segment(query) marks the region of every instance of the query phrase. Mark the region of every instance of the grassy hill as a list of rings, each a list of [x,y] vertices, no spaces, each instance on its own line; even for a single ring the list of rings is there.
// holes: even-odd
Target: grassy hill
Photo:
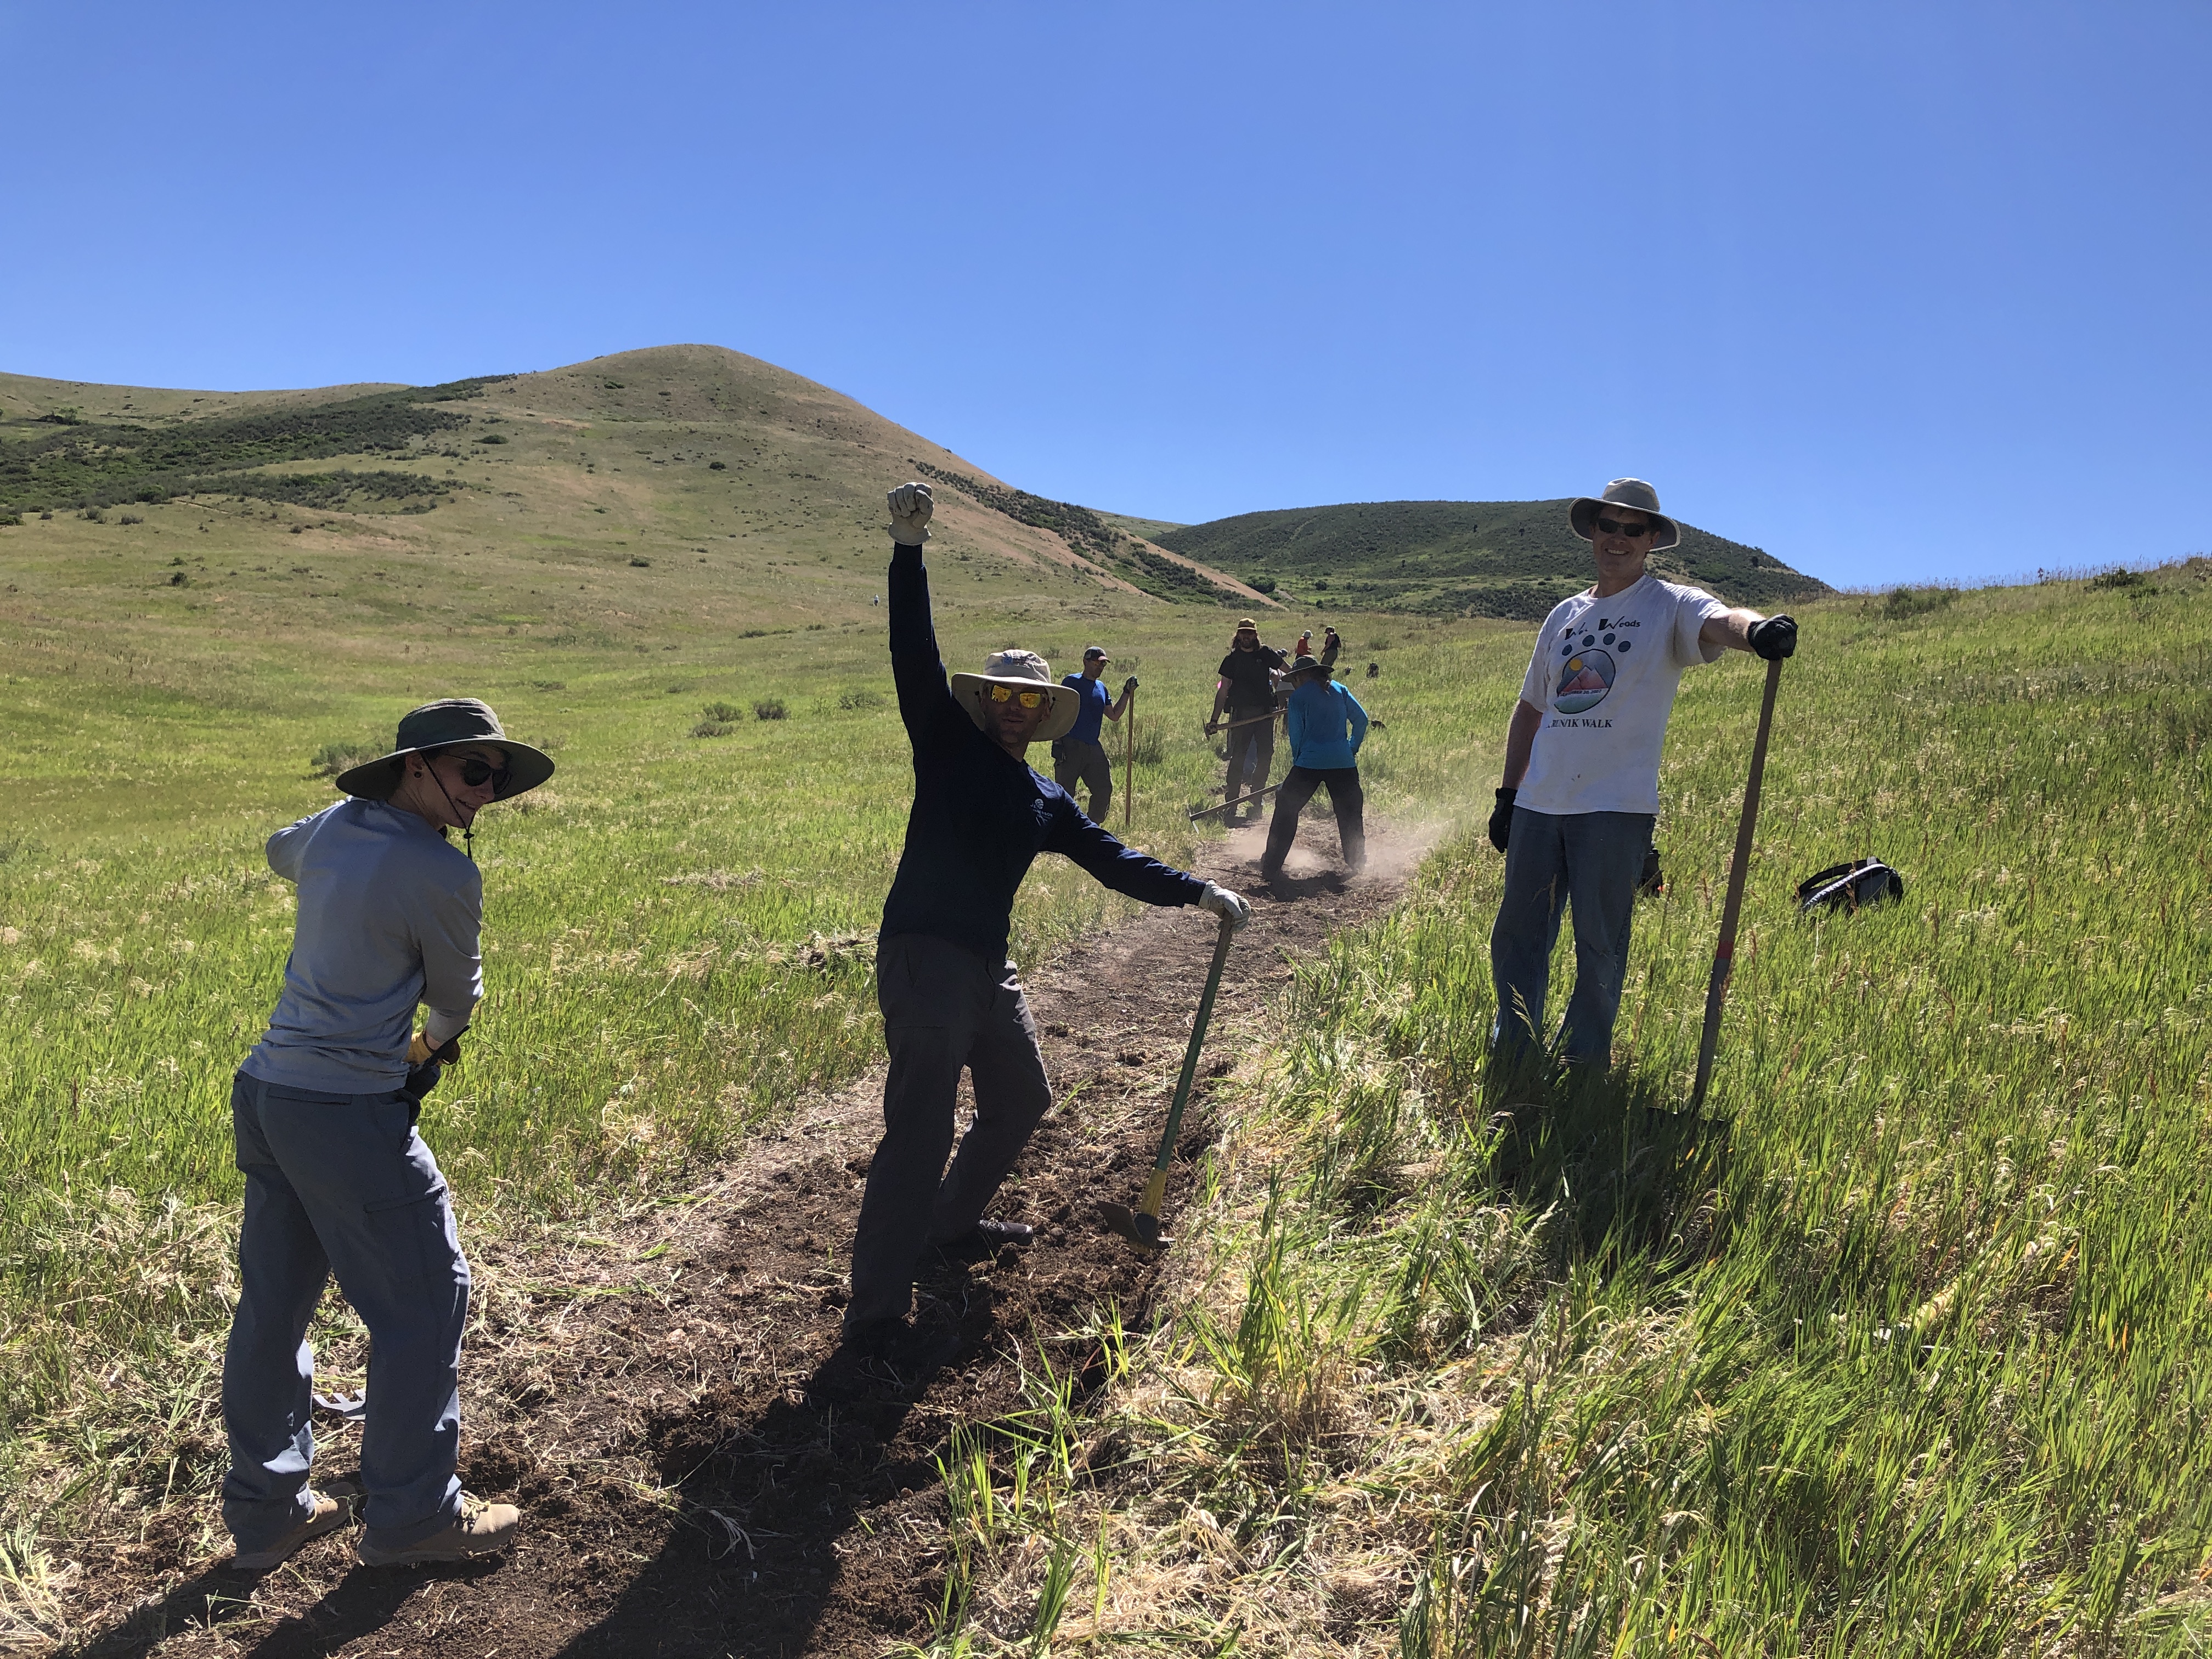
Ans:
[[[1540,619],[1556,601],[1589,585],[1589,549],[1567,526],[1568,500],[1504,502],[1390,501],[1258,512],[1156,532],[1159,544],[1269,588],[1279,599],[1419,613]],[[1652,561],[1659,574],[1696,584],[1734,602],[1765,607],[1831,591],[1825,583],[1794,570],[1766,551],[1723,538],[1684,523],[1681,544]]]
[[[446,635],[620,642],[859,623],[877,602],[883,490],[918,471],[940,483],[933,551],[947,574],[945,602],[1038,619],[1142,613],[1164,600],[1251,607],[1259,594],[1083,509],[1030,495],[835,392],[760,361],[712,346],[678,346],[624,353],[542,374],[475,378],[435,387],[342,387],[289,393],[199,394],[0,376],[0,526],[9,567],[46,604],[153,634],[210,606],[250,630],[287,611],[289,596],[313,587],[318,624],[349,631],[428,628]]]

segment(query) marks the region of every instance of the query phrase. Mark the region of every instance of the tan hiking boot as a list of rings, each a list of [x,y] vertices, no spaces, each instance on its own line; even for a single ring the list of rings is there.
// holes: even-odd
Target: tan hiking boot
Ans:
[[[313,1507],[310,1514],[276,1542],[263,1549],[235,1552],[229,1565],[238,1571],[261,1572],[276,1568],[311,1540],[348,1525],[353,1518],[353,1492],[343,1488],[327,1492],[310,1489]]]
[[[360,1564],[369,1566],[453,1562],[502,1549],[513,1541],[520,1520],[519,1509],[511,1504],[487,1504],[463,1493],[461,1514],[447,1528],[414,1544],[393,1549],[373,1547],[365,1536],[356,1549]]]

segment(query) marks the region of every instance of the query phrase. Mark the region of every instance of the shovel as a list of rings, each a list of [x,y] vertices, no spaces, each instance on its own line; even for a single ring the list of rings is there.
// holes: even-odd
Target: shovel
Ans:
[[[1160,1216],[1176,1137],[1187,1104],[1231,939],[1232,921],[1225,915],[1221,921],[1210,969],[1153,1170],[1136,1209],[1109,1202],[1099,1203],[1097,1212],[1106,1225],[1133,1243],[1148,1249],[1164,1249],[1174,1242],[1161,1231]]]
[[[1769,659],[1749,773],[1729,878],[1723,915],[1711,975],[1690,1110],[1695,1112],[1703,1107],[1711,1081],[1726,994],[1732,970],[1735,940],[1760,799],[1764,771],[1783,659]]]

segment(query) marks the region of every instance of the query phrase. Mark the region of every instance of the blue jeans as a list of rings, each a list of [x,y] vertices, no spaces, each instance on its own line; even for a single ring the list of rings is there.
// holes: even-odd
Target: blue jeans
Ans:
[[[1574,990],[1553,1046],[1565,1061],[1603,1069],[1610,1064],[1611,1036],[1623,988],[1636,887],[1656,823],[1654,815],[1614,812],[1553,815],[1516,806],[1510,831],[1503,899],[1492,938],[1493,981],[1499,1006],[1492,1052],[1501,1060],[1523,1057],[1541,1042],[1550,958],[1565,910],[1571,902],[1577,967]]]
[[[398,1092],[348,1096],[283,1088],[239,1073],[232,1101],[237,1164],[247,1180],[240,1247],[240,1295],[226,1348],[222,1396],[231,1459],[222,1488],[223,1521],[242,1552],[268,1547],[311,1514],[313,1354],[306,1330],[331,1273],[369,1329],[372,1350],[361,1467],[369,1541],[382,1548],[405,1547],[446,1528],[459,1512],[458,1361],[471,1285],[441,1172],[413,1126],[412,1102]]]

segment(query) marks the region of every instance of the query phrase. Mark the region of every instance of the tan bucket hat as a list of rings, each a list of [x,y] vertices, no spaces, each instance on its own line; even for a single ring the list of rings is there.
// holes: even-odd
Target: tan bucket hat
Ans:
[[[1570,524],[1575,534],[1587,541],[1592,539],[1595,520],[1601,507],[1608,505],[1641,511],[1662,526],[1650,550],[1654,553],[1675,547],[1680,541],[1680,526],[1661,512],[1656,489],[1647,482],[1635,478],[1618,478],[1608,483],[1600,498],[1578,497],[1570,504]]]
[[[1050,698],[1045,718],[1034,736],[1036,741],[1051,741],[1065,736],[1072,728],[1081,708],[1078,693],[1054,682],[1048,660],[1032,652],[1010,647],[988,658],[982,674],[958,672],[951,677],[951,692],[981,731],[992,732],[985,711],[986,687],[1002,684],[1022,690],[1045,689]]]

